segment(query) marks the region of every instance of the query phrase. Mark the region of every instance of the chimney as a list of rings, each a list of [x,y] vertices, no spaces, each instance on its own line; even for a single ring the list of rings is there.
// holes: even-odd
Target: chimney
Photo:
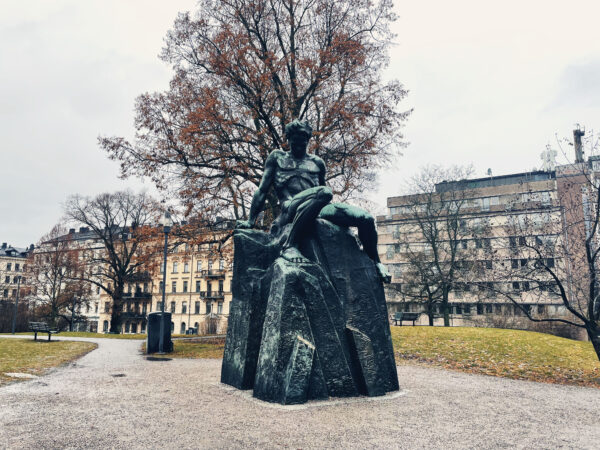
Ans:
[[[578,125],[577,129],[573,130],[574,139],[575,157],[575,163],[583,163],[584,161],[582,145],[581,137],[585,135],[585,130],[581,130]]]
[[[2,244],[2,249],[8,248],[7,247],[7,243],[5,242],[3,243]]]

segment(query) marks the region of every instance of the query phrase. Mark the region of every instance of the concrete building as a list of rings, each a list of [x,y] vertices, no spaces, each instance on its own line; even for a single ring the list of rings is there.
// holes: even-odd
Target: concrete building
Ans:
[[[585,250],[582,246],[587,228],[593,220],[594,210],[589,205],[595,201],[599,188],[593,184],[600,169],[600,158],[592,156],[585,162],[580,155],[575,164],[553,167],[547,170],[438,183],[432,194],[395,196],[387,199],[388,215],[377,217],[380,257],[392,275],[392,284],[387,289],[389,312],[404,311],[424,312],[425,296],[406,295],[405,283],[415,283],[414,272],[410,270],[414,254],[421,254],[423,262],[433,260],[433,250],[417,222],[416,210],[426,211],[426,198],[441,199],[449,193],[460,193],[459,229],[467,230],[458,237],[456,257],[463,267],[468,267],[468,275],[457,279],[448,295],[452,325],[481,325],[502,326],[501,320],[511,316],[524,317],[523,308],[533,316],[573,318],[564,306],[555,282],[543,271],[534,269],[541,255],[536,249],[547,249],[542,262],[555,270],[569,290],[571,298],[576,298],[576,274],[586,270],[584,260]],[[418,323],[427,324],[427,317],[423,314]],[[516,300],[523,307],[516,306],[507,296]],[[556,250],[561,248],[569,248],[569,254]],[[582,294],[588,286],[582,286]]]

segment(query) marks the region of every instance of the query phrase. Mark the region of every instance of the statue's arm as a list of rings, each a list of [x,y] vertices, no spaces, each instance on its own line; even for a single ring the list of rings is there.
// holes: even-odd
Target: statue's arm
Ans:
[[[273,183],[277,167],[277,156],[272,152],[267,159],[261,181],[257,190],[253,196],[248,221],[238,221],[237,226],[239,228],[252,228],[255,224],[257,218],[265,203],[268,191]]]
[[[322,186],[326,186],[325,178],[326,172],[326,167],[324,162],[321,158],[317,157],[316,159],[316,163],[319,168],[319,185]]]

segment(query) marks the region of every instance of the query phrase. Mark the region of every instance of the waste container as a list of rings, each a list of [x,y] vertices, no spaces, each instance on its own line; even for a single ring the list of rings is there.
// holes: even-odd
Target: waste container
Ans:
[[[161,313],[163,312],[154,312],[149,314],[148,313],[147,336],[147,344],[146,349],[148,354],[159,352],[160,338],[161,318],[164,322],[164,345],[163,352],[172,352],[173,346],[171,339],[171,313],[169,312]]]

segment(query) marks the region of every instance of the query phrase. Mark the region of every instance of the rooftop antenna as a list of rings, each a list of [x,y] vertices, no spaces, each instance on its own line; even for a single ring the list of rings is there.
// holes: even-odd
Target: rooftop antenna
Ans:
[[[576,129],[573,130],[574,139],[575,155],[575,163],[584,163],[584,158],[581,138],[585,135],[585,129],[581,130],[580,124],[576,124]]]

